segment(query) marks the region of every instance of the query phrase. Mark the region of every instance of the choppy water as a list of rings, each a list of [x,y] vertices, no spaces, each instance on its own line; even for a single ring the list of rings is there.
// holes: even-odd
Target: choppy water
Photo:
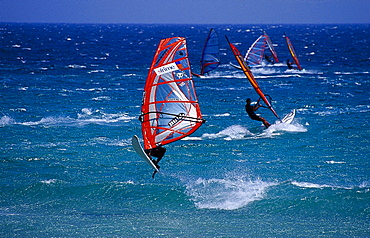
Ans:
[[[122,25],[14,24],[0,23],[0,94],[1,100],[0,131],[1,163],[0,182],[0,236],[5,237],[287,237],[369,237],[370,175],[369,171],[370,67],[370,25]],[[199,72],[199,59],[205,38],[210,27],[214,27],[219,34],[223,64],[207,77],[194,79],[201,108],[207,122],[189,138],[166,146],[167,152],[161,163],[161,172],[152,180],[150,168],[135,153],[129,144],[133,134],[141,135],[139,117],[143,86],[156,46],[161,38],[176,36],[186,37],[193,70]],[[294,109],[298,111],[292,125],[274,125],[266,130],[245,115],[244,104],[246,98],[259,99],[241,72],[230,66],[229,62],[236,63],[223,35],[227,35],[243,54],[259,35],[261,29],[268,31],[282,63],[253,69],[263,91],[272,96],[274,106],[278,114],[283,115]],[[284,32],[291,38],[304,71],[288,70],[283,62],[289,57],[283,37]],[[275,117],[265,108],[258,111],[272,123]]]

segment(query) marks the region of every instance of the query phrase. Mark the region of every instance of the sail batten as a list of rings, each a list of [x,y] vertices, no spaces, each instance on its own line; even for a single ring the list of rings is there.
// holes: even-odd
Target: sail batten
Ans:
[[[144,89],[143,99],[140,118],[142,125],[142,131],[145,149],[150,149],[179,140],[191,134],[199,128],[204,121],[202,117],[191,75],[190,65],[186,45],[186,39],[182,37],[172,37],[160,41],[149,71]]]
[[[254,77],[247,64],[240,52],[235,46],[231,43],[230,42],[226,36],[225,36],[232,51],[241,68],[241,69],[244,73],[254,89],[260,97],[264,102],[265,104],[278,119],[280,120],[280,118],[276,112],[273,108],[271,104],[264,93],[262,91]]]

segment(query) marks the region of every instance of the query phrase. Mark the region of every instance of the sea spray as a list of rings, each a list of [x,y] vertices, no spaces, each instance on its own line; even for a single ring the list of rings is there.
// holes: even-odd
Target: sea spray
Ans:
[[[218,179],[214,178],[210,179],[199,178],[196,180],[187,184],[186,189],[187,193],[192,199],[197,207],[201,209],[211,209],[234,210],[245,206],[251,202],[263,199],[266,193],[266,190],[270,187],[276,185],[275,183],[265,182],[260,179],[251,180],[242,176],[233,176],[229,177],[227,177]]]

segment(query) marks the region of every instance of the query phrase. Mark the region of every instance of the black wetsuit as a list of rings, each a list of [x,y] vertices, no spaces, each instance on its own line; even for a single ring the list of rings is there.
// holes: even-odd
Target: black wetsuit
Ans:
[[[254,107],[249,104],[246,104],[245,107],[245,109],[247,113],[252,120],[263,121],[263,120],[260,116],[256,115],[254,109],[252,108]]]
[[[164,155],[166,151],[165,147],[159,146],[151,149],[146,149],[145,151],[151,158],[154,164],[158,167],[157,165]],[[155,157],[157,157],[157,160],[153,159],[152,156]]]
[[[145,152],[152,160],[156,167],[159,169],[161,167],[158,164],[160,160],[161,160],[164,155],[166,151],[166,148],[162,147],[163,146],[159,146],[151,149],[146,149]],[[157,171],[154,171],[153,176],[152,174],[153,179]],[[152,156],[157,157],[157,160],[154,160],[152,157]]]

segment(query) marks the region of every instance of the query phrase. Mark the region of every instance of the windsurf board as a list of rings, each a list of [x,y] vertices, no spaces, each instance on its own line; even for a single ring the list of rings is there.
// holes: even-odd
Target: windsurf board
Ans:
[[[295,116],[295,110],[294,108],[291,112],[284,116],[284,117],[281,121],[281,123],[285,123],[290,124],[293,120]]]
[[[139,139],[135,134],[132,138],[132,145],[137,154],[147,162],[155,171],[159,172],[159,170],[153,162],[145,152],[139,141]]]

